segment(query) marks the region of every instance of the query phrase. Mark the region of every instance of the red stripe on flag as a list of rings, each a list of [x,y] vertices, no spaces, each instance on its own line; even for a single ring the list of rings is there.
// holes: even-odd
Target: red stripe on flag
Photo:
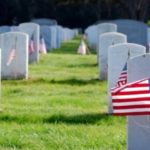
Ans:
[[[150,92],[148,91],[139,91],[141,92],[137,91],[125,91],[121,92],[117,93],[119,94],[112,93],[112,96],[118,95],[122,96],[120,95],[129,95],[138,94],[136,95],[141,94],[150,94]]]
[[[114,115],[143,115],[150,114],[150,103],[149,105],[150,99],[150,90],[149,79],[144,79],[144,80],[133,82],[129,84],[127,84],[123,87],[117,90],[112,92],[112,101],[113,105]],[[140,88],[142,87],[147,87],[145,88]],[[128,103],[125,103],[126,102]],[[139,103],[136,103],[137,102]]]
[[[118,116],[122,116],[135,115],[150,115],[150,112],[148,111],[144,111],[146,112],[131,112],[119,113],[115,113],[112,115]]]
[[[139,105],[133,105],[119,106],[113,106],[113,109],[117,109],[115,110],[120,109],[130,109],[143,108],[150,108],[150,104],[147,104],[143,105],[145,104],[141,104]]]
[[[150,101],[150,97],[145,98],[145,97],[140,98],[136,97],[138,98],[134,98],[122,99],[113,99],[113,102],[116,103],[128,102],[132,102],[133,100],[133,102],[144,101]]]

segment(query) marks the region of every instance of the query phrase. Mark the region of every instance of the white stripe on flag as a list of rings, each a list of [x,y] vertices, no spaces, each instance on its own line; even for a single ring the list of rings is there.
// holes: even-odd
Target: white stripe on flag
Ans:
[[[132,108],[130,109],[116,109],[115,108],[114,113],[125,113],[138,112],[146,112],[144,111],[149,112],[150,112],[150,108],[133,108],[135,109]]]
[[[143,98],[150,97],[150,93],[146,94],[141,94],[127,95],[120,95],[112,96],[113,99],[125,99],[130,98],[128,99],[135,98]]]
[[[149,90],[149,87],[134,87],[136,88],[132,87],[130,88],[126,88],[122,90],[122,92],[126,92],[137,91],[145,91]]]
[[[124,106],[137,105],[141,105],[150,104],[150,101],[148,101],[144,100],[146,101],[142,101],[134,102],[136,101],[132,102],[134,101],[130,102],[113,102],[113,106]]]

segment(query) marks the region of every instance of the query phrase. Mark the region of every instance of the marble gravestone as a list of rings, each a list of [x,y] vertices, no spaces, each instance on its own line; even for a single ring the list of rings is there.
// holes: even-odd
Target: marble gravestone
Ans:
[[[127,41],[127,39],[126,35],[120,33],[114,32],[107,32],[109,33],[105,33],[100,36],[99,43],[98,57],[99,73],[99,79],[102,80],[103,80],[107,79],[108,65],[107,67],[108,63],[108,49],[110,45],[114,45],[120,43],[126,43]]]
[[[147,46],[147,28],[148,28],[146,24],[142,22],[134,20],[128,19],[118,19],[116,20],[111,21],[109,22],[114,23],[118,26],[117,27],[118,32],[120,32],[127,35],[128,39],[128,42],[133,43],[139,44],[145,46]]]
[[[141,116],[128,116],[128,128],[127,126],[128,132],[127,149],[130,150],[149,150],[150,148],[150,115],[145,115]],[[149,78],[150,76],[150,54],[146,54],[130,59],[127,64],[128,70],[128,83],[143,79],[144,78]]]
[[[2,96],[1,91],[2,93],[1,86],[1,61],[2,63],[1,59],[2,61],[1,56],[1,48],[0,51],[0,99],[2,102]],[[0,111],[2,111],[2,107],[0,105]]]
[[[10,28],[11,32],[19,32],[19,30],[18,26],[11,26]]]
[[[2,63],[1,73],[2,79],[27,79],[28,77],[28,40],[28,35],[24,33],[16,32],[9,32],[0,35],[0,46],[2,50],[2,60],[1,65]]]
[[[117,32],[117,25],[112,23],[101,23],[97,25],[97,41],[96,39],[97,45],[96,43],[97,47],[96,50],[97,48],[97,55],[98,53],[99,47],[100,35],[107,32]]]
[[[150,53],[150,28],[148,28],[147,31],[147,52]]]
[[[57,48],[57,26],[50,26],[50,44],[51,42],[50,46],[51,44],[50,48],[53,49]]]
[[[127,61],[131,58],[135,56],[141,55],[146,53],[146,48],[144,46],[132,43],[124,43],[120,44],[117,44],[109,47],[108,52],[108,100],[108,113],[111,114],[112,114],[113,110],[112,109],[112,105],[111,92],[110,92],[112,88],[114,88],[124,67]]]
[[[90,47],[94,49],[96,49],[97,43],[97,26],[95,25],[91,25],[93,26],[89,26],[85,31],[85,34]]]
[[[43,38],[44,38],[46,45],[48,51],[50,51],[51,47],[51,30],[50,26],[46,25],[42,25],[41,27],[40,25],[40,33]]]
[[[10,27],[11,26],[0,26],[0,35],[2,33],[9,32],[11,30]]]
[[[57,26],[57,48],[60,48],[63,40],[63,28],[61,26]]]
[[[36,19],[32,19],[31,22],[34,23],[41,25],[49,25],[47,26],[53,25],[57,25],[57,21],[53,19],[45,18],[40,18]]]
[[[39,61],[39,48],[40,34],[39,35],[40,30],[38,29],[40,29],[38,24],[32,23],[23,23],[19,25],[19,31],[28,34],[29,38],[28,48],[29,56],[29,63],[38,63]]]

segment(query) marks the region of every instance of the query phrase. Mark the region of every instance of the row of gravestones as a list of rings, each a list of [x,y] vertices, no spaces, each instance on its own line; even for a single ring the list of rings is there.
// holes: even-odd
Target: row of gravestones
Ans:
[[[61,26],[57,25],[39,25],[35,23],[24,23],[17,26],[1,26],[0,29],[0,33],[11,32],[9,31],[16,32],[20,31],[22,32],[21,28],[19,27],[25,25],[26,27],[26,28],[30,30],[34,29],[35,28],[39,28],[39,33],[41,39],[43,37],[45,41],[46,45],[48,51],[56,48],[60,48],[62,42],[72,39],[74,36],[78,34],[78,30],[77,29],[73,29],[65,28]],[[32,34],[34,34],[35,31],[33,30],[33,31],[29,33],[31,34],[30,36],[31,38]],[[28,28],[32,27],[31,28],[31,29]]]
[[[34,23],[24,23],[12,29],[18,31],[16,32],[8,32],[1,34],[0,35],[0,47],[2,51],[1,52],[1,78],[4,79],[23,79],[23,78],[27,79],[28,77],[28,63],[35,63],[39,62],[39,45],[40,31],[40,26]],[[60,43],[66,40],[69,40],[75,36],[75,31],[72,30],[72,31],[68,29],[68,32],[61,27],[58,27],[59,34],[58,36],[59,38],[58,39],[62,41]],[[69,33],[69,39],[68,37],[64,38],[65,37],[62,38],[61,34],[68,36]],[[52,30],[52,33],[56,31],[54,30]],[[63,32],[64,30],[64,33],[60,33],[61,32]],[[32,45],[31,43],[32,40]]]
[[[139,44],[145,46],[146,46],[148,42],[147,38],[150,34],[150,30],[149,32],[147,25],[142,22],[133,20],[125,19],[120,19],[116,20],[108,21],[107,22],[116,24],[118,29],[117,30],[117,31],[126,35],[127,35],[128,39],[128,42],[133,43]],[[96,49],[97,47],[97,43],[98,39],[97,39],[99,32],[99,24],[100,26],[102,22],[95,24],[88,27],[85,31],[85,33],[87,37],[89,44],[90,47]]]
[[[117,31],[118,25],[109,23],[103,23],[98,25],[98,31],[96,31],[100,34],[96,37],[98,42],[97,49],[97,56],[98,63],[100,67],[100,79],[104,79],[108,78],[108,96],[109,102],[108,111],[110,114],[113,113],[112,106],[111,89],[115,86],[117,82],[121,72],[125,65],[127,64],[127,81],[128,83],[139,80],[145,78],[150,77],[150,54],[146,54],[146,47],[145,47],[147,42],[145,37],[147,33],[146,34],[143,30],[143,34],[142,31],[141,26],[132,26],[133,30],[134,31],[128,29],[128,33],[131,32],[130,35],[130,40],[127,38],[129,38],[128,34],[126,35],[122,33],[118,33]],[[127,148],[129,150],[139,150],[143,149],[145,150],[149,150],[149,145],[150,135],[149,131],[150,127],[150,120],[148,115],[144,115],[146,116],[128,116],[128,120],[127,133],[128,131]],[[139,36],[141,37],[136,37],[134,38],[139,39],[136,43],[127,43],[127,41],[129,41],[135,37],[133,36]],[[128,23],[124,25],[124,29],[127,28]],[[139,32],[141,34],[135,34],[135,32]],[[141,40],[144,39],[143,41]]]

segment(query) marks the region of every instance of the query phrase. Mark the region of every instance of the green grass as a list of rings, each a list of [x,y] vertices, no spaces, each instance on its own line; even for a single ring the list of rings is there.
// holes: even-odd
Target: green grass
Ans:
[[[98,68],[96,64],[96,55],[91,53],[90,55],[81,56],[76,53],[80,40],[79,42],[79,37],[71,41],[63,43],[61,48],[57,49],[46,55],[41,55],[39,64],[34,64],[29,66],[29,80],[6,80],[2,81],[2,105],[3,111],[0,115],[0,150],[79,150],[126,150],[126,123],[125,118],[107,115],[107,81],[98,81]]]

